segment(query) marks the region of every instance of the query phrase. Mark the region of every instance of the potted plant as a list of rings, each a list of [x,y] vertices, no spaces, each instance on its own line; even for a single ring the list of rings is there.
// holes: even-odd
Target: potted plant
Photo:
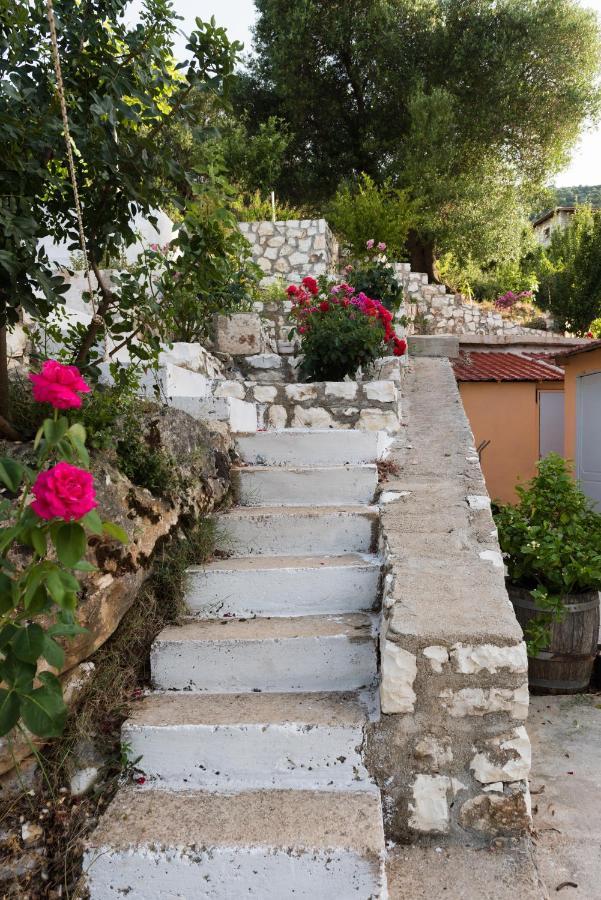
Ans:
[[[529,657],[529,679],[532,688],[551,693],[572,693],[587,689],[590,681],[599,640],[599,592],[601,588],[601,515],[594,512],[588,499],[571,477],[567,462],[555,453],[539,461],[537,474],[527,485],[516,487],[519,503],[502,507],[495,516],[507,568],[508,591],[526,638]]]
[[[298,336],[303,342],[296,342],[296,352],[301,358],[298,375],[306,381],[341,381],[347,376],[353,377],[359,368],[366,372],[377,359],[388,353],[401,357],[406,351],[406,341],[396,335],[392,323],[394,315],[377,300],[373,300],[346,283],[331,285],[324,276],[319,280],[306,276],[300,286],[292,285],[286,291],[293,304],[292,315],[295,324],[289,336],[291,340]]]

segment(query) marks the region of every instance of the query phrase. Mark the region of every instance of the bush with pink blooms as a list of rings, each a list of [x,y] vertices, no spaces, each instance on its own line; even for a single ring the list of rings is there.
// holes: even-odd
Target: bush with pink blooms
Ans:
[[[348,283],[331,285],[326,278],[316,279],[309,277],[303,279],[300,286],[290,284],[287,293],[293,304],[292,314],[296,323],[290,334],[291,339],[297,336],[303,339],[296,350],[301,357],[299,374],[306,381],[341,381],[347,376],[354,376],[358,368],[368,371],[376,359],[388,353],[400,356],[406,352],[406,341],[396,335],[393,325],[393,313],[378,300],[371,298]]]
[[[59,675],[65,662],[61,641],[82,632],[75,616],[80,588],[78,574],[93,571],[94,567],[86,560],[89,533],[127,542],[127,535],[119,526],[102,522],[96,510],[97,504],[86,444],[86,432],[80,422],[72,423],[58,412],[81,407],[81,395],[91,391],[76,368],[49,359],[40,372],[29,375],[35,400],[54,409],[40,427],[34,442],[36,461],[34,467],[12,457],[0,459],[0,670],[0,737],[17,728],[41,737],[57,736],[63,728],[66,712]]]
[[[396,312],[399,308],[403,298],[403,291],[395,272],[393,265],[388,260],[386,243],[373,238],[367,241],[364,254],[356,260],[354,264],[347,266],[346,274],[352,277],[353,284],[357,292],[379,300],[389,311]]]

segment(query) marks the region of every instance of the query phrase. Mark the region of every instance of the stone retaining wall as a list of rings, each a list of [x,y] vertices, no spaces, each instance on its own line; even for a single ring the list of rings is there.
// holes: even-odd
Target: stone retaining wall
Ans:
[[[547,323],[547,330],[527,328],[517,320],[504,317],[498,312],[488,306],[467,301],[461,294],[449,294],[444,285],[430,284],[426,274],[412,272],[409,263],[395,265],[397,276],[405,291],[405,314],[414,320],[416,316],[422,320],[429,333],[461,334],[512,335],[537,335],[546,334],[554,328],[551,316],[545,313],[543,317]]]
[[[317,276],[335,272],[338,267],[339,250],[337,241],[324,218],[275,222],[262,221],[238,223],[240,230],[251,245],[253,259],[263,270],[265,283],[281,278],[298,282],[306,275]]]
[[[358,382],[318,382],[307,384],[264,383],[228,381],[221,383],[214,394],[219,397],[231,397],[257,403],[259,429],[304,428],[358,428],[364,430],[385,430],[391,433],[398,433],[401,409],[401,394],[399,386],[392,380]]]
[[[383,790],[388,826],[393,837],[402,840],[419,835],[445,835],[475,842],[528,829],[530,818],[528,782],[530,747],[524,724],[528,709],[527,658],[521,632],[505,590],[503,563],[479,462],[449,361],[445,358],[415,358],[404,382],[403,401],[408,423],[393,447],[391,461],[398,466],[399,476],[386,484],[382,498],[382,548],[386,561],[381,649],[381,721],[374,725],[368,741],[368,761]]]

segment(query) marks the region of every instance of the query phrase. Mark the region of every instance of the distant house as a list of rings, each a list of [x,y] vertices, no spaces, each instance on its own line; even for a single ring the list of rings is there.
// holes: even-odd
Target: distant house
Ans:
[[[576,210],[576,206],[559,206],[538,217],[532,224],[534,231],[539,243],[545,246],[549,245],[553,231],[566,228],[569,223],[572,216]]]
[[[459,357],[452,362],[461,397],[481,458],[482,467],[489,493],[493,499],[512,504],[518,499],[514,488],[518,481],[525,482],[535,474],[537,461],[552,451],[562,454],[564,446],[564,373],[547,353],[534,352],[525,348],[511,347],[501,349],[495,345],[478,350],[462,347]]]
[[[555,356],[555,364],[561,365],[565,372],[565,441],[564,456],[574,462],[575,475],[579,480],[584,491],[601,513],[601,340],[596,340],[582,346],[569,349]]]

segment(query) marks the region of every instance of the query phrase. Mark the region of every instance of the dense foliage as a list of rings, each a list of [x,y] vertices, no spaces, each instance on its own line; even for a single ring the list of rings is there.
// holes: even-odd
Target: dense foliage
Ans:
[[[395,260],[400,262],[406,258],[406,243],[409,232],[416,220],[416,204],[408,198],[407,192],[393,187],[392,183],[389,179],[379,187],[370,176],[363,174],[355,181],[345,181],[327,207],[326,213],[328,221],[342,241],[342,249],[353,258],[363,255],[367,241],[376,233],[385,244]]]
[[[420,202],[421,215],[410,243],[414,269],[429,272],[439,251],[471,254],[479,263],[489,263],[508,254],[515,230],[506,225],[521,222],[529,211],[531,191],[562,166],[585,118],[598,111],[599,28],[595,15],[573,0],[380,0],[368,4],[353,0],[257,0],[256,55],[236,91],[236,102],[254,129],[276,115],[294,136],[276,188],[279,195],[295,202],[317,204],[333,196],[339,184],[364,172],[380,185],[388,178]]]
[[[531,590],[536,602],[544,612],[532,626],[531,641],[531,652],[545,646],[550,623],[557,617],[562,615],[563,599],[568,594],[601,589],[601,516],[593,511],[589,501],[572,478],[566,461],[554,453],[539,462],[537,475],[525,486],[517,486],[519,501],[516,506],[505,506],[495,515],[500,544],[505,557],[509,579],[512,584]]]
[[[540,257],[537,268],[538,282],[537,301],[542,308],[551,311],[559,327],[580,334],[587,333],[593,320],[601,316],[601,213],[596,213],[589,206],[578,207],[569,224],[565,229],[556,229],[552,232],[550,245]]]
[[[317,280],[307,276],[300,286],[290,285],[286,292],[293,303],[292,315],[297,319],[295,327],[290,334],[291,339],[297,336],[301,339],[297,344],[297,354],[300,358],[299,374],[307,381],[342,381],[347,376],[354,377],[358,369],[367,371],[379,357],[390,351],[399,357],[406,352],[406,341],[395,334],[392,313],[377,300],[373,300],[346,283],[331,285],[325,276]]]
[[[177,243],[181,252],[195,254],[194,266],[214,265],[215,258],[206,246],[214,244],[223,204],[213,172],[193,170],[200,162],[198,152],[174,153],[174,134],[198,146],[215,133],[211,123],[198,116],[199,102],[218,110],[230,86],[240,45],[229,41],[224,30],[198,20],[187,44],[188,59],[178,65],[171,53],[177,22],[170,0],[144,0],[135,26],[125,14],[130,0],[87,0],[82,4],[58,0],[54,3],[72,143],[82,203],[88,258],[101,287],[95,300],[96,314],[90,326],[77,328],[72,335],[75,360],[84,365],[103,332],[137,333],[131,348],[134,355],[154,336],[149,352],[156,352],[156,331],[162,319],[152,293],[138,289],[131,278],[111,287],[100,272],[101,261],[117,256],[136,239],[134,216],[139,213],[152,222],[158,208],[178,212],[185,222]],[[46,237],[78,247],[78,228],[68,172],[44,0],[3,2],[0,29],[0,138],[3,161],[0,174],[0,325],[15,323],[20,307],[44,317],[60,300],[62,278],[52,274],[39,241]],[[209,188],[217,186],[211,214],[206,214],[206,195]]]

